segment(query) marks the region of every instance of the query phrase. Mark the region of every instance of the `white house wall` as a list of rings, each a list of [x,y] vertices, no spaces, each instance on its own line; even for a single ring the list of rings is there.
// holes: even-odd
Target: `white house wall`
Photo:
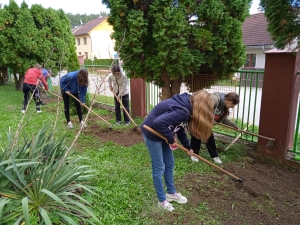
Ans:
[[[254,48],[248,49],[247,47],[246,52],[246,54],[256,54],[256,63],[255,68],[256,68],[260,69],[265,68],[265,57],[264,50],[260,47],[258,48]]]
[[[91,32],[90,35],[92,42],[92,54],[98,58],[105,58],[105,59],[109,58],[113,58],[116,51],[114,51],[114,42],[111,38],[110,36],[112,32],[110,31],[97,30]]]

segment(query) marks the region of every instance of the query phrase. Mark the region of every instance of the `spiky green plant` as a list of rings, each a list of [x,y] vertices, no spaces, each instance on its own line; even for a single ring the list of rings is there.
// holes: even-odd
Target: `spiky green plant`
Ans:
[[[0,159],[0,224],[19,224],[25,222],[26,224],[52,224],[61,221],[60,223],[77,224],[82,221],[86,224],[88,223],[93,224],[91,217],[98,222],[100,222],[89,207],[90,204],[82,197],[78,194],[78,190],[93,194],[93,188],[84,184],[88,179],[94,176],[94,172],[85,166],[79,165],[79,157],[73,158],[69,157],[62,159],[67,150],[68,150],[64,143],[64,136],[58,140],[54,140],[51,132],[48,131],[46,127],[43,127],[34,138],[30,140],[27,138],[19,139],[18,143],[13,143],[13,139],[8,134],[9,140],[9,145],[5,148],[1,150]]]

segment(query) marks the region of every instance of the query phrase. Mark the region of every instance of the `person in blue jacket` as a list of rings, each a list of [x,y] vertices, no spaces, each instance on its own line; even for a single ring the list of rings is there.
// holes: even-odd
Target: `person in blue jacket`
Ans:
[[[186,93],[179,95],[178,93],[172,97],[161,102],[155,106],[141,125],[141,129],[143,133],[143,137],[147,147],[152,163],[152,176],[154,185],[158,199],[158,206],[163,209],[169,211],[173,211],[174,207],[170,202],[174,201],[183,204],[187,203],[187,198],[176,192],[173,178],[174,158],[172,150],[176,148],[174,144],[176,141],[175,133],[179,140],[184,147],[191,150],[190,143],[184,130],[187,130],[194,136],[205,142],[206,142],[212,132],[214,113],[213,115],[214,104],[214,100],[208,92],[204,91],[200,91],[190,95]],[[167,142],[154,134],[143,127],[145,125],[157,131],[167,139]],[[165,195],[162,177],[163,175],[165,183],[167,189]]]
[[[70,119],[70,98],[69,94],[71,94],[81,101],[81,104],[78,101],[74,99],[74,102],[76,109],[79,121],[81,127],[85,127],[86,125],[82,120],[82,112],[81,105],[86,104],[85,103],[85,96],[87,92],[88,82],[88,73],[86,69],[83,68],[77,71],[71,72],[70,72],[60,78],[60,86],[64,103],[64,111],[67,122],[68,128],[73,128],[73,125]]]
[[[50,88],[51,81],[50,77],[52,73],[52,71],[50,70],[48,70],[44,68],[42,69],[42,73],[48,85],[49,90]],[[40,89],[40,93],[44,92],[47,96],[48,95],[47,92],[46,92],[43,90],[44,88],[43,84],[40,82],[39,86],[43,88]],[[45,105],[46,104],[42,99],[40,95],[40,97],[41,105]]]

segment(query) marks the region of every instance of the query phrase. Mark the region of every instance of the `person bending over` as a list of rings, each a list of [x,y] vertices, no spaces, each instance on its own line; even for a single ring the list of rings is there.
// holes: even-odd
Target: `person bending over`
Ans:
[[[43,75],[42,74],[42,69],[41,71],[42,66],[40,64],[36,64],[34,67],[27,70],[24,76],[24,80],[22,89],[24,94],[24,98],[23,105],[21,112],[24,113],[26,112],[29,98],[31,92],[33,94],[33,98],[36,104],[36,109],[37,113],[41,113],[41,104],[39,88],[38,86],[41,81],[44,87],[46,91],[47,89],[48,91],[48,85]]]
[[[83,68],[77,71],[70,72],[60,78],[60,86],[62,94],[64,105],[64,112],[67,123],[68,128],[73,128],[73,125],[70,119],[70,94],[71,94],[78,99],[80,99],[80,104],[75,98],[74,100],[73,98],[76,109],[79,121],[81,127],[86,127],[86,125],[82,120],[82,112],[81,105],[85,105],[85,98],[87,91],[88,83],[89,85],[88,78],[88,73],[86,69]]]
[[[175,133],[185,148],[190,149],[190,144],[184,129],[188,129],[193,136],[205,142],[206,142],[212,132],[213,122],[213,110],[214,102],[212,97],[207,91],[200,91],[192,95],[185,93],[180,95],[178,94],[157,104],[142,123],[141,128],[146,145],[151,159],[152,167],[152,175],[154,187],[158,198],[158,206],[163,209],[169,211],[173,211],[174,207],[170,202],[174,201],[183,204],[187,203],[187,198],[178,193],[175,188],[173,176],[174,162],[173,150],[176,148],[175,141],[176,143]],[[144,124],[158,132],[167,139],[167,142],[154,134],[143,127]],[[166,187],[166,195],[162,179],[163,175]]]
[[[239,102],[239,97],[235,92],[231,92],[227,94],[221,93],[216,93],[218,92],[210,94],[214,100],[214,121],[228,125],[233,127],[238,131],[240,130],[239,129],[237,125],[229,119],[228,120],[229,110],[230,108],[234,108]],[[214,136],[212,132],[207,142],[205,144],[209,153],[211,157],[214,161],[215,163],[222,164],[222,162],[218,155],[218,150],[217,152]],[[201,140],[191,135],[191,144],[190,142],[191,148],[195,154],[199,155],[199,153],[201,145]],[[194,156],[191,156],[191,160],[195,162],[199,162],[198,158]]]

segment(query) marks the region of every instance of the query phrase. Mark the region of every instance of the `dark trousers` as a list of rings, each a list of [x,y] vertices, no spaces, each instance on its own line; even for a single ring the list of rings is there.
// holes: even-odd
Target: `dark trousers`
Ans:
[[[116,118],[116,122],[121,121],[121,114],[120,103],[118,101],[116,97],[114,97],[115,110]],[[129,114],[129,94],[127,94],[123,96],[122,95],[121,100],[123,105]],[[130,120],[125,111],[123,109],[123,114],[125,123],[130,122]]]
[[[70,122],[70,99],[71,97],[63,91],[62,90],[62,95],[64,103],[64,111],[65,117],[67,121],[67,123]],[[76,109],[79,121],[80,123],[82,120],[82,113],[81,104],[76,100],[74,99],[73,98]],[[74,96],[78,99],[79,99],[79,94],[77,93],[70,93]]]
[[[33,98],[36,104],[36,110],[40,110],[41,101],[40,99],[39,88],[35,85],[31,84],[23,83],[23,88],[22,88],[24,95],[23,107],[21,108],[24,110],[26,110],[29,98],[31,93],[33,94]]]
[[[206,144],[205,144],[209,153],[212,159],[213,158],[218,157],[218,153],[216,149],[215,139],[214,138],[213,133],[212,133],[208,140]],[[191,141],[190,146],[191,144],[191,149],[193,150],[195,154],[199,155],[199,153],[201,145],[201,140],[198,139],[192,136],[191,137]]]

